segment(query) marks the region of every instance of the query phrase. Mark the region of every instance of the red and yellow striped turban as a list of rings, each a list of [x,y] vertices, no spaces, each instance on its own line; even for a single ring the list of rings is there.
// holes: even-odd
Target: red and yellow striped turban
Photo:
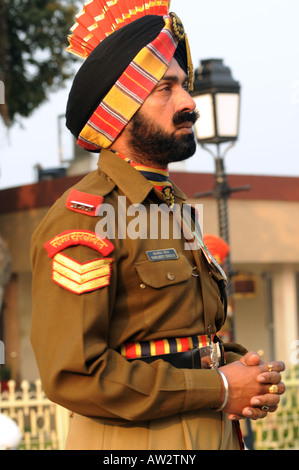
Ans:
[[[86,59],[74,80],[69,96],[66,114],[66,124],[76,138],[79,145],[89,151],[98,151],[102,148],[109,148],[119,135],[164,75],[168,68],[172,59],[176,58],[180,66],[190,78],[190,88],[192,88],[193,70],[188,41],[182,24],[174,13],[168,14],[168,1],[152,1],[154,2],[116,0],[109,2],[91,0],[84,5],[84,10],[76,17],[77,21],[72,30],[72,34],[69,38],[70,45],[67,50]],[[130,15],[124,13],[120,14],[129,3],[132,7]],[[119,10],[111,10],[112,6],[117,6]],[[111,8],[101,8],[105,3]],[[102,14],[99,13],[100,6]]]

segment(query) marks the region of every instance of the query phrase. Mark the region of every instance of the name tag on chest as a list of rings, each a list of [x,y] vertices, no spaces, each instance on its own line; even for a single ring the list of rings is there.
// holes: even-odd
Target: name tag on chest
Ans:
[[[176,251],[176,250],[171,248],[171,249],[156,250],[152,251],[147,251],[146,254],[148,258],[151,262],[154,262],[164,260],[173,260],[178,259],[178,255]]]

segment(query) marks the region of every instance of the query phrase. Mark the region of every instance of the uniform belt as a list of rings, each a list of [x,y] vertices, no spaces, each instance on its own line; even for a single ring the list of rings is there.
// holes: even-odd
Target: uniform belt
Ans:
[[[216,368],[224,364],[225,360],[223,344],[216,335],[202,335],[200,336],[194,336],[186,338],[174,338],[141,342],[129,343],[122,345],[120,352],[128,361],[141,360],[148,363],[161,359],[169,363],[177,368],[186,368],[190,369],[195,368],[199,369]]]

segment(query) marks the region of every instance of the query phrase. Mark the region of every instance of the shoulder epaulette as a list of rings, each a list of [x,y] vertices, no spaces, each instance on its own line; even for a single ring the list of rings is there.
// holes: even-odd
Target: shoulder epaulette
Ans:
[[[97,210],[102,204],[104,199],[102,196],[98,196],[76,190],[77,189],[72,189],[69,194],[66,201],[66,207],[70,210],[86,215],[92,216],[96,216]]]

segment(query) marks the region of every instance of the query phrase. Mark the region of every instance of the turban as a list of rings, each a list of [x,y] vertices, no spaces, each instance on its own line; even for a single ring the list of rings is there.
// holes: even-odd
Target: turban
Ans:
[[[215,235],[209,234],[203,236],[203,241],[209,251],[219,264],[223,264],[223,263],[229,252],[229,245],[221,238]]]
[[[79,145],[89,151],[98,151],[102,148],[109,148],[113,143],[164,75],[169,67],[171,61],[174,57],[190,79],[190,88],[192,87],[193,69],[187,37],[182,24],[175,14],[171,13],[163,16],[148,14],[124,25],[112,33],[108,35],[93,48],[88,49],[88,44],[80,45],[74,28],[74,35],[69,37],[70,46],[67,51],[83,56],[88,55],[75,77],[69,95],[66,113],[66,125],[76,138]]]

